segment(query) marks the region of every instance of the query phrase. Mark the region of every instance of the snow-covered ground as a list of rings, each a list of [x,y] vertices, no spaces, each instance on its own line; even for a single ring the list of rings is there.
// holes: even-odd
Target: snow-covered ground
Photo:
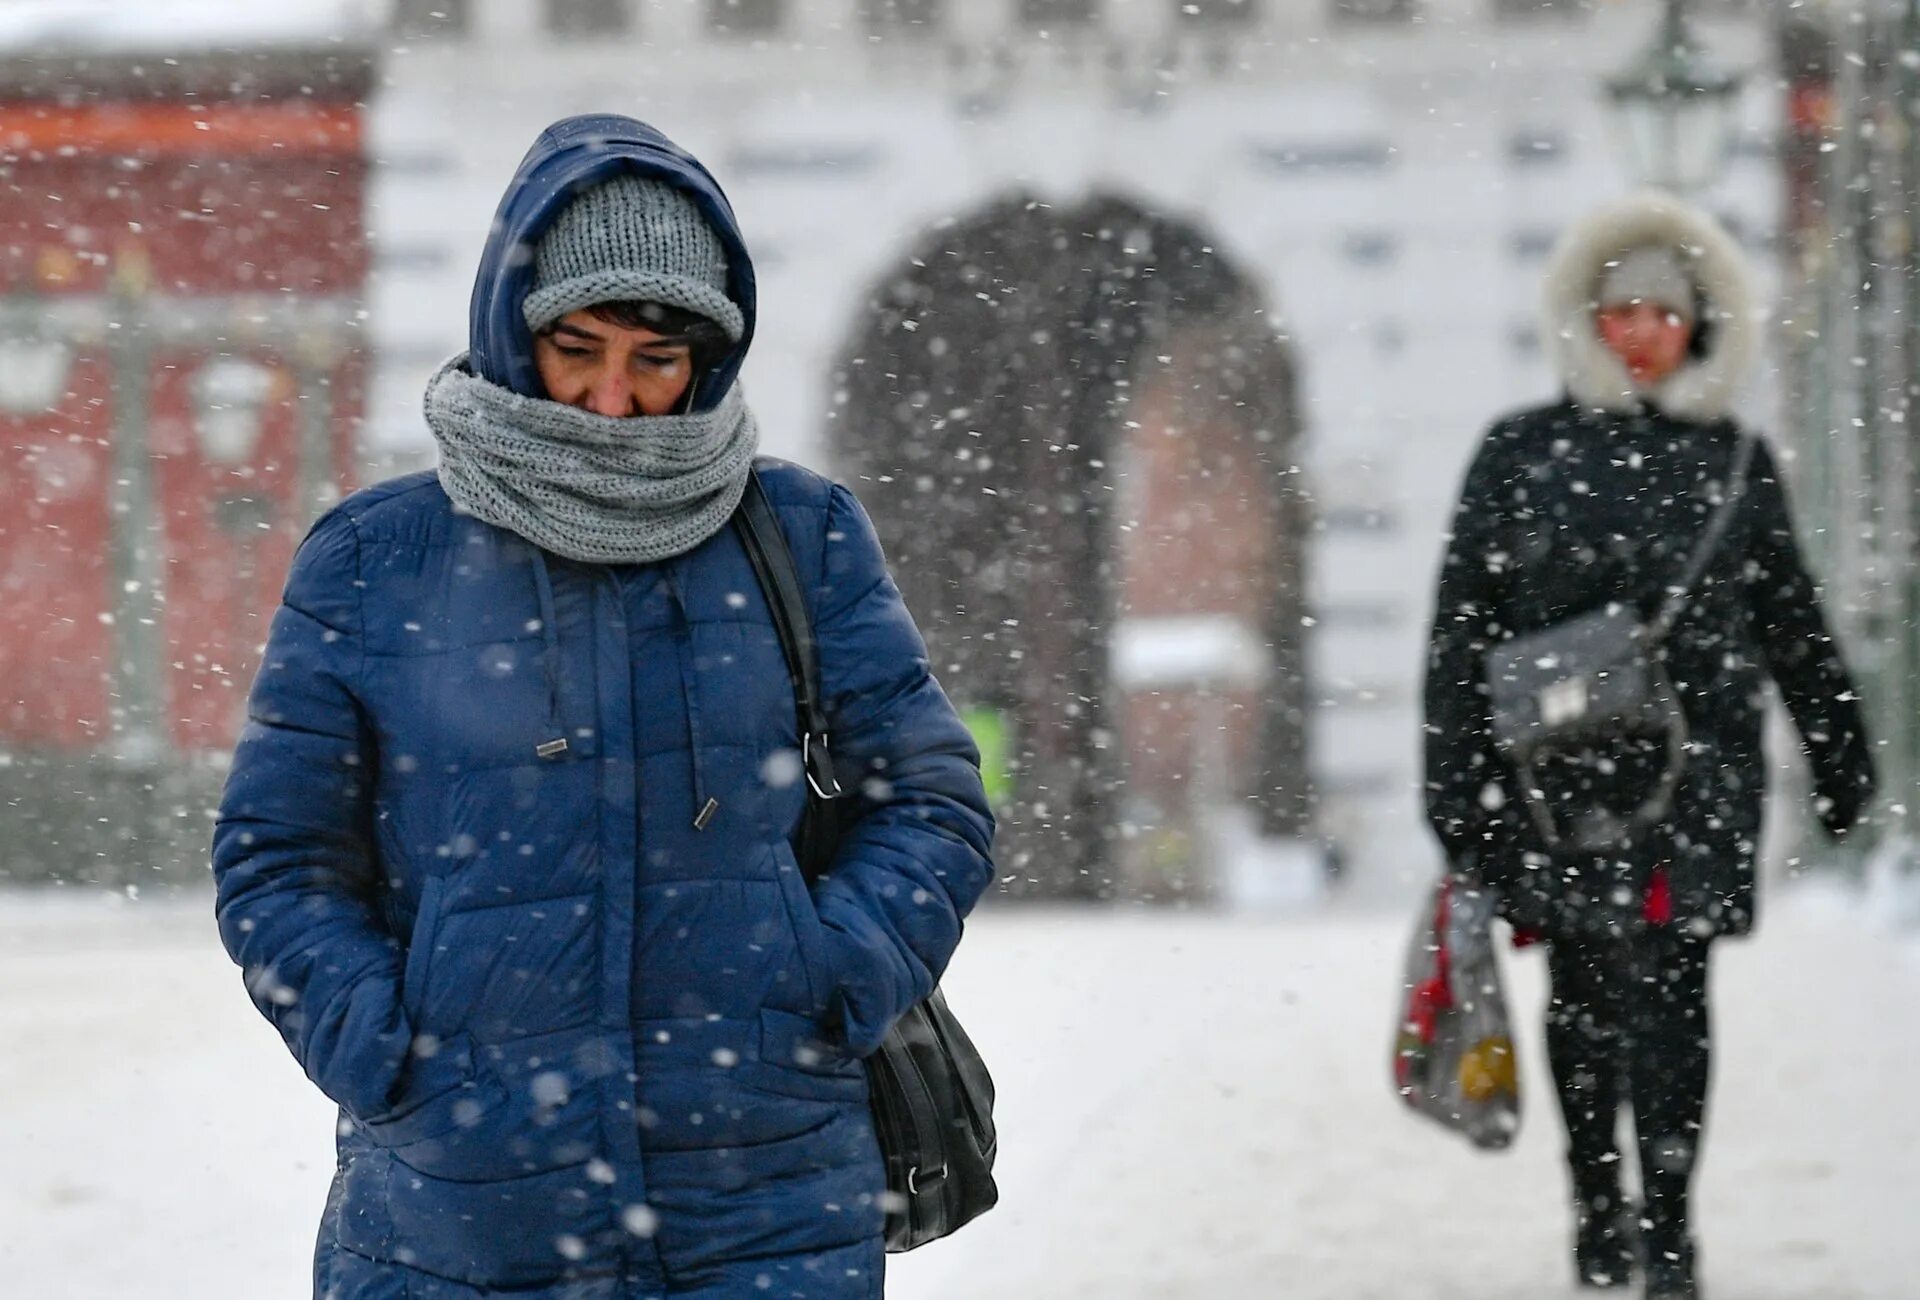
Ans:
[[[907,1300],[1159,1300],[1166,1297],[1519,1300],[1568,1297],[1557,1135],[1535,1032],[1525,1040],[1531,1103],[1522,1142],[1509,1154],[1485,1158],[1399,1112],[1385,1085],[1387,1031],[1404,921],[1334,908],[1281,918],[997,911],[978,917],[948,982],[951,998],[993,1064],[1000,1086],[1002,1207],[954,1238],[892,1263],[889,1294]],[[331,1165],[329,1112],[249,1005],[214,937],[204,898],[133,902],[96,896],[0,895],[0,1294],[46,1300],[291,1300],[305,1295],[306,1261]],[[1831,904],[1778,898],[1759,939],[1719,950],[1716,1102],[1699,1204],[1707,1277],[1715,1300],[1910,1300],[1920,1293],[1920,948]],[[1541,997],[1538,957],[1509,961],[1516,1002],[1530,1024]]]

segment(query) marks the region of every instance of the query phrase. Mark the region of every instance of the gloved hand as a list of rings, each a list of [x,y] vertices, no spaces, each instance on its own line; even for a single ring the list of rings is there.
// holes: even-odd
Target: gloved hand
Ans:
[[[1863,821],[1873,798],[1874,790],[1871,780],[1850,780],[1819,788],[1816,793],[1815,808],[1821,822],[1828,835],[1835,840],[1842,840]]]

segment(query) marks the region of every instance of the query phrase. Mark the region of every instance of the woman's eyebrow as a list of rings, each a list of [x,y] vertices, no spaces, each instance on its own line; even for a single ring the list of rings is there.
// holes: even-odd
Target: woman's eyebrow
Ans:
[[[564,333],[580,339],[597,343],[602,343],[606,341],[604,337],[582,327],[567,323],[554,323],[549,332],[556,335]]]

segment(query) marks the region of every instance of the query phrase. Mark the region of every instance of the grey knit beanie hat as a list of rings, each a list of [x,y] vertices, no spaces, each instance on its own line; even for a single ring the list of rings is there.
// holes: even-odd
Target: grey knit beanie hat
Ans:
[[[1665,245],[1644,245],[1628,251],[1609,263],[1603,271],[1596,293],[1596,305],[1602,309],[1644,302],[1667,309],[1687,321],[1698,320],[1700,312],[1699,294],[1696,282],[1678,251]]]
[[[666,182],[626,173],[578,193],[536,245],[534,286],[522,305],[526,323],[535,333],[571,311],[610,301],[651,301],[691,311],[720,325],[730,340],[738,343],[746,330],[742,310],[727,296],[728,266],[725,247],[689,195]]]

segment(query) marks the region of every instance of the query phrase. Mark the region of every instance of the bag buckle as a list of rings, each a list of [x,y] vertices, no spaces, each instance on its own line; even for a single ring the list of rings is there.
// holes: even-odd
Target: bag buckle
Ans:
[[[919,1195],[922,1190],[920,1182],[922,1172],[920,1166],[913,1166],[907,1171],[906,1182],[907,1191],[911,1195]],[[947,1167],[944,1163],[936,1169],[928,1172],[925,1176],[931,1182],[936,1182],[944,1179],[947,1174]]]
[[[1538,704],[1542,725],[1549,728],[1561,727],[1584,718],[1589,710],[1590,695],[1587,678],[1583,676],[1574,676],[1550,684],[1538,693]]]
[[[823,800],[832,800],[842,797],[844,792],[835,775],[827,734],[823,732],[816,737],[812,732],[803,736],[802,759],[807,779],[814,794]]]

